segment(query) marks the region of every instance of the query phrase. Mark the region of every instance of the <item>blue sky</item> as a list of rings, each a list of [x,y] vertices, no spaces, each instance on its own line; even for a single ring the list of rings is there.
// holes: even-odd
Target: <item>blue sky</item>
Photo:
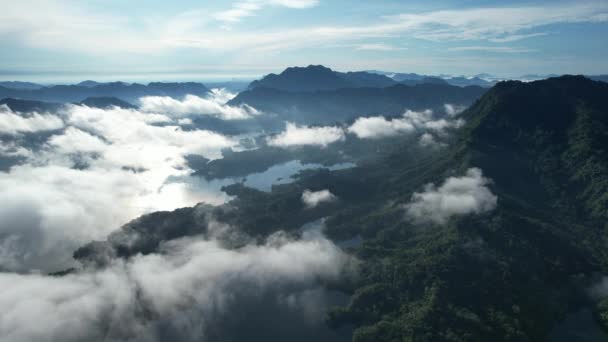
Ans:
[[[87,78],[133,80],[210,80],[250,78],[296,65],[321,64],[343,71],[371,69],[432,74],[471,75],[484,72],[509,77],[525,74],[572,73],[596,74],[608,73],[608,1],[447,1],[435,0],[415,1],[377,0],[373,1],[315,0],[230,0],[226,1],[58,0],[17,0],[2,5],[0,19],[0,79],[8,79],[56,82]]]

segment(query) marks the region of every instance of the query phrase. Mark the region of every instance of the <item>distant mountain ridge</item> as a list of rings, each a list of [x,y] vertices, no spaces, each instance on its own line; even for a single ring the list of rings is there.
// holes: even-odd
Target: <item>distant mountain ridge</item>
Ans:
[[[400,115],[405,109],[418,110],[428,109],[443,110],[443,104],[450,104],[458,106],[468,106],[481,96],[487,89],[475,86],[465,87],[458,87],[445,84],[420,84],[413,86],[398,84],[393,86],[382,88],[344,88],[311,92],[307,91],[298,92],[259,87],[242,92],[229,102],[230,105],[238,105],[247,104],[259,110],[279,115],[281,119],[301,123],[330,123],[352,119],[359,116],[382,115]]]
[[[329,90],[335,90],[345,88],[374,87],[382,88],[395,85],[397,82],[386,76],[367,72],[337,72],[321,65],[310,65],[306,67],[289,67],[279,74],[269,74],[259,80],[254,81],[250,83],[249,89],[264,88],[278,89],[283,91],[298,92]]]
[[[5,105],[15,112],[27,113],[28,112],[54,112],[59,109],[63,105],[60,103],[46,102],[30,100],[25,100],[10,98],[0,99],[0,105]]]
[[[2,81],[4,82],[0,82],[0,86],[3,87],[14,89],[28,89],[30,90],[43,88],[44,86],[40,84],[30,82],[14,81]]]
[[[201,83],[191,82],[175,83],[152,82],[147,85],[135,83],[131,84],[120,82],[101,83],[97,84],[93,81],[86,81],[81,85],[59,85],[34,89],[17,89],[4,87],[0,86],[0,98],[12,98],[30,100],[57,102],[79,102],[91,97],[113,97],[134,104],[138,98],[145,96],[167,96],[177,98],[190,94],[198,96],[204,96],[208,94],[209,90],[206,86]]]

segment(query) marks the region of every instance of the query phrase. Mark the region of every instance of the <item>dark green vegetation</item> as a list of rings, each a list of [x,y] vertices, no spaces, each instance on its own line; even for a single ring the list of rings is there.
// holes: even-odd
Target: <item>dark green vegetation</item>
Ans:
[[[366,163],[356,168],[331,172],[327,170],[301,172],[294,183],[274,187],[270,194],[235,184],[225,190],[238,198],[227,205],[212,209],[199,207],[149,215],[132,222],[107,241],[89,244],[74,255],[82,260],[94,260],[110,252],[127,256],[139,252],[149,253],[157,248],[159,241],[177,236],[196,234],[206,230],[200,215],[213,215],[218,220],[237,226],[250,235],[262,237],[280,229],[294,232],[304,223],[327,216],[326,234],[337,242],[361,235],[363,243],[351,250],[362,261],[359,280],[342,283],[341,289],[351,294],[350,304],[329,312],[328,321],[332,326],[355,325],[353,341],[543,341],[568,313],[590,305],[584,291],[592,275],[608,272],[608,122],[608,85],[581,77],[566,76],[530,83],[500,82],[461,115],[468,122],[451,141],[449,147],[438,152],[421,149],[408,136],[393,143],[394,148],[380,161]],[[428,182],[440,183],[449,175],[462,175],[469,167],[478,167],[492,180],[491,191],[498,196],[498,207],[490,213],[453,218],[445,225],[412,223],[404,217],[403,205]],[[303,189],[328,189],[340,199],[336,202],[305,211],[300,199]],[[606,300],[595,305],[595,318],[606,325]],[[139,245],[127,238],[132,230],[149,237]]]

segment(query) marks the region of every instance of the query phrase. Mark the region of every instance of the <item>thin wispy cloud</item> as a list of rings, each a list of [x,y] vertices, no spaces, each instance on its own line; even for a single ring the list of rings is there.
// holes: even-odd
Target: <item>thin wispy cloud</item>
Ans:
[[[355,49],[357,50],[364,51],[393,51],[406,50],[407,48],[395,46],[393,45],[381,43],[372,43],[368,44],[364,44],[356,45]]]
[[[453,47],[446,49],[449,51],[469,51],[482,52],[505,53],[525,53],[536,52],[539,50],[535,49],[523,48],[503,46],[461,46],[459,47]]]
[[[318,0],[247,0],[245,1],[241,1],[234,4],[231,9],[219,12],[214,15],[214,19],[227,23],[235,23],[241,21],[243,18],[253,16],[259,11],[268,6],[280,6],[293,9],[303,9],[313,7],[318,4]]]
[[[298,49],[314,47],[325,43],[354,42],[374,37],[407,37],[439,42],[444,41],[483,40],[497,42],[508,42],[543,35],[529,30],[553,24],[580,23],[596,23],[608,21],[608,4],[604,2],[580,3],[558,3],[541,6],[515,6],[471,8],[400,14],[380,17],[365,24],[337,26],[331,23],[325,24],[278,27],[272,29],[222,30],[208,20],[209,16],[226,23],[237,22],[243,18],[254,15],[265,7],[272,6],[301,9],[315,7],[319,2],[310,0],[295,1],[243,1],[235,3],[232,8],[212,14],[200,11],[161,17],[152,25],[134,25],[129,19],[101,14],[67,3],[42,3],[32,0],[8,3],[0,14],[0,35],[9,35],[30,46],[54,49],[64,49],[102,53],[131,51],[136,52],[165,51],[185,47],[206,50],[255,50]],[[362,47],[381,49],[387,47],[382,45],[361,43]]]

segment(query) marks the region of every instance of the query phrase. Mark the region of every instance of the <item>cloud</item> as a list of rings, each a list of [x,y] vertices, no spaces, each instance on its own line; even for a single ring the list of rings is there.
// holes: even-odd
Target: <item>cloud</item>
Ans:
[[[81,341],[85,340],[132,341],[156,341],[167,340],[190,341],[287,340],[301,341],[314,340],[328,341],[345,340],[325,327],[323,314],[331,304],[332,294],[322,288],[321,283],[335,281],[351,268],[352,260],[330,241],[318,235],[308,235],[299,240],[289,240],[278,232],[262,244],[251,243],[237,249],[226,249],[217,239],[201,237],[175,240],[164,244],[160,253],[136,256],[128,260],[117,259],[107,267],[99,269],[85,269],[65,276],[55,277],[33,274],[0,273],[0,304],[4,308],[0,314],[0,339],[8,341]]]
[[[15,135],[21,133],[31,133],[43,131],[50,131],[60,129],[64,126],[63,121],[58,116],[47,114],[32,113],[27,116],[17,112],[13,112],[7,105],[0,105],[0,134]]]
[[[465,109],[465,107],[457,106],[455,106],[451,104],[444,104],[444,109],[446,114],[451,117],[457,116],[459,114]]]
[[[437,141],[433,135],[429,133],[425,133],[420,136],[419,140],[419,144],[423,147],[437,148],[446,146],[445,145],[445,143],[441,143]]]
[[[404,133],[409,133],[417,131],[433,131],[439,134],[444,135],[447,129],[456,128],[460,128],[465,122],[461,119],[454,120],[441,118],[438,119],[434,117],[433,111],[427,110],[418,112],[416,111],[407,110],[400,118],[394,118],[389,120],[381,116],[362,118],[358,118],[351,126],[347,128],[347,132],[354,134],[359,138],[364,139],[374,139],[398,135]]]
[[[375,117],[359,118],[346,130],[350,133],[355,134],[358,138],[365,139],[383,138],[384,137],[393,136],[405,132],[411,132],[415,130],[414,126],[408,121],[404,119],[396,119],[388,120],[383,117],[379,116]]]
[[[262,9],[267,6],[280,6],[293,9],[303,9],[313,7],[318,4],[318,0],[246,0],[244,1],[240,1],[233,4],[232,8],[228,10],[219,12],[213,16],[216,20],[228,23],[233,23],[241,21],[243,18],[253,16]]]
[[[140,110],[152,113],[160,113],[176,117],[190,115],[209,115],[217,117],[224,120],[239,120],[248,119],[255,115],[261,114],[257,110],[247,104],[236,107],[224,104],[235,96],[225,90],[213,89],[209,98],[203,98],[193,95],[186,95],[183,100],[178,100],[170,97],[160,96],[149,96],[140,98]]]
[[[293,123],[287,123],[285,131],[282,132],[275,136],[267,138],[268,145],[273,146],[285,147],[294,146],[300,146],[307,145],[320,146],[324,147],[334,142],[344,140],[345,137],[342,128],[330,126],[326,127],[318,127],[298,126]]]
[[[406,213],[408,217],[418,222],[434,222],[440,224],[446,223],[451,217],[464,215],[473,213],[478,214],[493,210],[496,206],[497,202],[497,198],[490,190],[487,186],[490,182],[490,180],[482,176],[482,170],[478,168],[469,168],[464,176],[460,177],[450,177],[446,179],[442,185],[438,187],[433,184],[426,185],[423,192],[413,194],[411,202],[405,205]]]
[[[391,51],[406,50],[406,48],[394,46],[392,45],[381,43],[375,43],[373,44],[364,44],[356,45],[356,50],[365,51]]]
[[[75,105],[68,105],[56,116],[66,128],[38,138],[43,142],[32,146],[27,139],[14,139],[2,147],[0,153],[24,157],[23,161],[0,174],[0,199],[5,204],[0,210],[0,269],[27,272],[36,270],[55,271],[72,265],[71,253],[80,245],[88,241],[103,238],[113,230],[144,213],[160,210],[170,210],[203,202],[214,204],[222,204],[230,198],[217,187],[201,187],[198,183],[185,179],[191,173],[184,156],[194,154],[213,159],[221,157],[221,149],[238,145],[234,139],[206,130],[183,130],[166,116],[119,108],[101,109]]]
[[[540,34],[530,31],[549,25],[572,23],[592,23],[608,21],[608,5],[604,2],[557,2],[540,6],[529,5],[515,6],[464,8],[400,14],[380,17],[368,24],[349,26],[324,25],[288,27],[280,26],[271,29],[223,30],[212,20],[208,10],[196,9],[170,16],[163,16],[155,21],[143,20],[138,26],[127,17],[111,16],[80,3],[45,2],[34,0],[23,0],[5,5],[0,15],[0,34],[13,38],[18,42],[33,47],[96,53],[101,55],[116,54],[127,52],[146,53],[169,51],[179,48],[193,48],[211,51],[237,51],[248,52],[308,48],[330,43],[360,42],[371,37],[404,36],[433,41],[480,41],[509,42]],[[236,22],[268,6],[281,6],[289,8],[309,8],[318,4],[315,0],[239,1],[229,10],[216,13],[214,18],[228,24]]]
[[[307,189],[303,191],[301,198],[303,202],[307,208],[313,208],[317,206],[322,203],[333,202],[338,198],[329,191],[330,190],[325,189],[318,191],[311,191]]]
[[[512,47],[502,46],[461,46],[457,47],[451,47],[446,50],[451,51],[474,51],[502,53],[522,53],[537,52],[537,49],[523,48]]]
[[[493,38],[489,39],[489,41],[494,42],[500,43],[517,41],[530,38],[548,35],[550,33],[544,32],[536,32],[538,33],[522,34],[515,34],[504,36],[505,37]]]

